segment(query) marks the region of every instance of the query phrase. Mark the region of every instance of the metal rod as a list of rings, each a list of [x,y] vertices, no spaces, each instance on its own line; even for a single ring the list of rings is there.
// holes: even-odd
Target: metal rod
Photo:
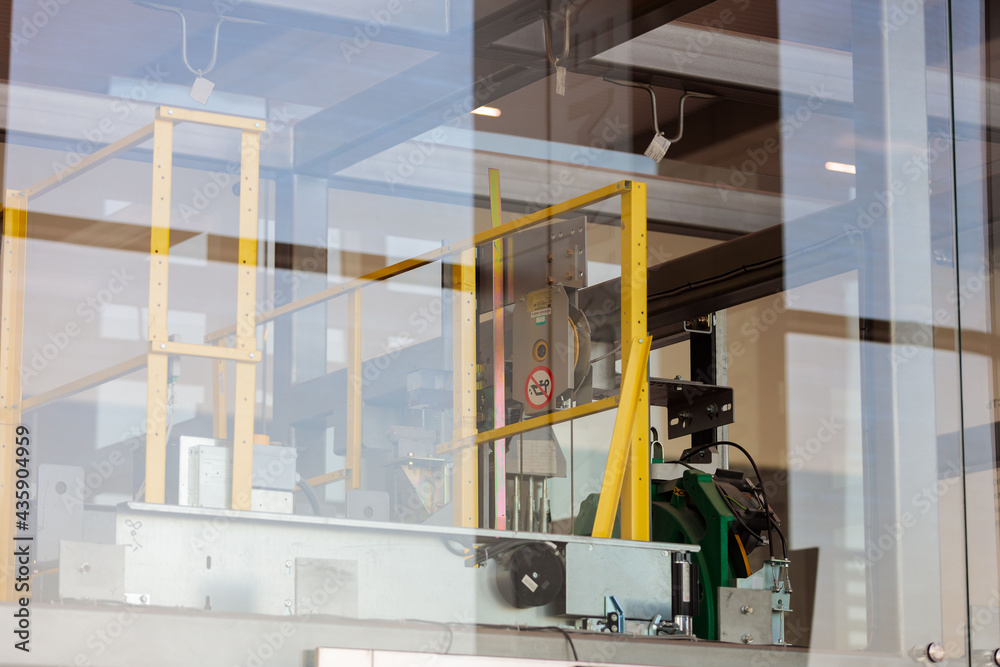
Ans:
[[[514,233],[537,226],[559,215],[627,193],[641,184],[631,181],[621,181],[538,211],[446,246],[374,271],[340,285],[313,294],[257,316],[256,324],[260,325],[280,317],[327,301],[349,293],[373,282],[380,282],[457,254],[467,249],[484,245]],[[205,341],[212,342],[235,333],[235,325],[206,334]]]
[[[505,392],[506,360],[504,339],[504,239],[496,239],[492,245],[493,364],[494,427],[499,429],[506,425],[506,396]],[[494,443],[494,528],[501,530],[506,529],[506,440],[500,439]],[[502,226],[502,213],[499,170],[489,169],[491,220],[493,229]]]

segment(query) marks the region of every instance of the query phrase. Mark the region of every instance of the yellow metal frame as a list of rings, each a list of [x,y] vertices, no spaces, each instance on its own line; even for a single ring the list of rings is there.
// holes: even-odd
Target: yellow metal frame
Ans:
[[[212,359],[215,371],[214,436],[226,438],[226,415],[224,362],[236,363],[236,384],[234,426],[234,475],[232,508],[249,510],[254,428],[255,365],[262,357],[256,347],[255,325],[257,220],[260,134],[266,130],[266,122],[261,120],[164,106],[157,108],[153,122],[92,154],[72,166],[24,190],[7,190],[4,206],[4,248],[2,286],[2,317],[0,361],[4,371],[0,399],[0,425],[6,438],[0,464],[0,476],[5,492],[0,494],[0,539],[9,542],[13,532],[8,522],[13,478],[11,436],[23,412],[147,368],[146,502],[164,503],[165,490],[168,363],[169,356],[197,356]],[[26,400],[21,398],[24,258],[28,200],[44,194],[143,143],[153,137],[153,175],[150,253],[149,344],[147,353]],[[224,340],[210,346],[170,341],[167,328],[173,129],[181,121],[241,130],[241,169],[237,313],[235,348],[226,347]],[[0,556],[0,575],[8,575],[11,564],[8,555]],[[9,575],[2,590],[2,599],[8,600],[12,594]]]
[[[620,491],[602,502],[617,506],[621,495],[623,539],[649,540],[648,371],[646,244],[646,184],[633,181],[622,181],[541,210],[416,257],[402,261],[256,316],[257,326],[344,295],[357,298],[349,304],[348,367],[348,453],[345,468],[308,479],[310,485],[317,486],[343,480],[358,488],[361,454],[360,414],[361,406],[360,292],[361,288],[452,257],[455,298],[454,319],[455,426],[452,441],[438,446],[438,454],[454,454],[452,487],[455,525],[476,526],[478,513],[478,483],[476,447],[545,426],[623,406],[618,415],[609,460],[621,458],[625,464],[607,467],[605,480]],[[620,395],[479,433],[475,429],[475,299],[474,248],[495,243],[517,232],[543,224],[559,216],[620,195],[621,199],[622,243],[622,289],[621,318],[622,340],[631,342],[623,347],[623,371],[640,384],[634,392]],[[219,342],[237,331],[234,325],[211,333],[204,338],[207,343]],[[491,212],[495,222],[500,208],[492,209],[500,193],[491,174]]]
[[[259,134],[267,129],[264,121],[160,106],[153,123],[91,155],[73,167],[24,191],[7,191],[4,221],[5,238],[2,288],[3,342],[0,359],[4,372],[0,402],[0,424],[10,443],[22,411],[20,377],[25,233],[27,201],[153,137],[153,183],[148,354],[27,400],[30,409],[145,367],[148,371],[146,502],[164,503],[165,487],[166,405],[169,355],[194,355],[214,360],[214,435],[226,437],[225,362],[235,362],[233,509],[249,509],[254,433],[255,365],[262,358],[256,347],[255,326],[343,295],[349,295],[348,378],[348,456],[345,468],[306,481],[314,486],[345,479],[351,489],[360,487],[361,419],[361,288],[453,256],[454,309],[454,441],[438,447],[438,452],[454,454],[453,494],[456,525],[478,525],[477,447],[537,428],[619,407],[594,535],[610,535],[607,516],[613,518],[621,495],[623,539],[649,540],[648,382],[647,363],[650,343],[646,328],[646,193],[645,184],[625,180],[497,226],[458,242],[384,268],[262,314],[255,313],[257,208],[259,177]],[[622,238],[622,304],[623,394],[477,434],[476,430],[475,331],[477,323],[474,249],[544,223],[559,216],[620,195],[621,199]],[[242,130],[237,313],[236,325],[206,335],[205,346],[172,342],[168,339],[167,312],[173,129],[178,122],[192,122]],[[0,493],[0,539],[12,537],[10,493]],[[13,448],[7,446],[0,461],[0,477],[10,490],[13,478]],[[0,556],[0,567],[9,574],[10,556]],[[4,600],[12,595],[9,578],[3,589]],[[235,347],[227,347],[224,340],[234,334]]]

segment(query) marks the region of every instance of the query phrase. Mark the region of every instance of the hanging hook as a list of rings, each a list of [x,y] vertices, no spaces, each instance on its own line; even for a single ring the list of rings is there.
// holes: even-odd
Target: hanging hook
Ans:
[[[551,17],[550,13],[543,15],[544,40],[547,60],[556,69],[556,95],[565,95],[565,89],[567,70],[564,63],[568,60],[570,48],[570,19],[571,5],[567,5],[565,12],[564,41],[562,53],[558,56],[554,55],[552,49],[552,29],[550,23]]]
[[[610,83],[621,86],[630,87],[646,90],[649,94],[651,100],[652,110],[652,118],[654,131],[657,136],[662,134],[659,128],[658,123],[658,116],[656,99],[654,90],[651,85],[628,81],[624,81],[608,78],[606,75],[603,80]]]
[[[559,56],[554,56],[552,49],[552,32],[550,22],[552,14],[547,12],[543,18],[543,23],[545,43],[546,56],[550,64],[557,67],[568,58],[570,47],[570,14],[572,5],[567,5],[565,12],[565,25],[563,51]]]
[[[182,55],[183,61],[188,70],[197,76],[202,77],[212,71],[216,64],[218,53],[220,29],[222,24],[227,21],[243,23],[262,23],[259,21],[225,16],[219,17],[214,27],[213,43],[211,59],[207,66],[202,69],[196,69],[190,64],[188,56],[187,24],[185,14],[179,9],[142,0],[134,2],[135,4],[156,10],[173,12],[180,17],[182,26]]]

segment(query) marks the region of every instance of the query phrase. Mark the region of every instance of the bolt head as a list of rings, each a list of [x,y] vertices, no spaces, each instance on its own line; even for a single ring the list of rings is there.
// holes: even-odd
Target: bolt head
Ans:
[[[149,600],[148,595],[144,594],[140,596],[140,602],[145,603],[143,604],[148,603]]]
[[[255,127],[259,128],[260,127],[260,123],[259,122],[255,122]]]
[[[291,600],[287,599],[284,602],[285,607],[286,607],[290,608],[292,604]]]
[[[947,656],[944,646],[939,642],[933,642],[926,647],[926,655],[929,661],[933,663],[939,663],[945,660]]]
[[[166,349],[166,345],[165,343],[161,343],[160,346],[161,349]]]
[[[286,560],[285,563],[285,567],[286,567],[290,568],[292,565],[292,561],[290,560]]]
[[[173,110],[172,109],[168,109],[167,113],[169,114],[167,115],[171,115],[173,114]]]
[[[255,353],[251,352],[249,354],[249,358],[253,359],[254,357],[255,359]]]
[[[741,639],[742,639],[743,643],[748,644],[754,643],[753,642],[753,636],[748,633],[743,635]]]
[[[753,610],[752,606],[748,605],[743,605],[740,610],[742,614],[747,615],[752,614]]]

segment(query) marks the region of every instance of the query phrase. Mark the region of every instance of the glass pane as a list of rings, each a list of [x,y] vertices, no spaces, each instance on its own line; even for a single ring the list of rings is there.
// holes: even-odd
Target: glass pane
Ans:
[[[981,664],[1000,643],[993,343],[990,130],[992,16],[984,4],[904,1],[592,0],[580,2],[404,0],[155,2],[20,0],[12,3],[4,128],[4,220],[0,349],[4,437],[0,542],[30,536],[32,619],[23,637],[45,664],[301,664],[340,659],[336,650],[395,649],[407,654],[359,658],[412,660],[412,653],[623,664],[906,663],[947,657],[949,664]],[[20,605],[17,556],[3,548],[4,599]],[[4,647],[0,663],[20,662],[18,647]]]

